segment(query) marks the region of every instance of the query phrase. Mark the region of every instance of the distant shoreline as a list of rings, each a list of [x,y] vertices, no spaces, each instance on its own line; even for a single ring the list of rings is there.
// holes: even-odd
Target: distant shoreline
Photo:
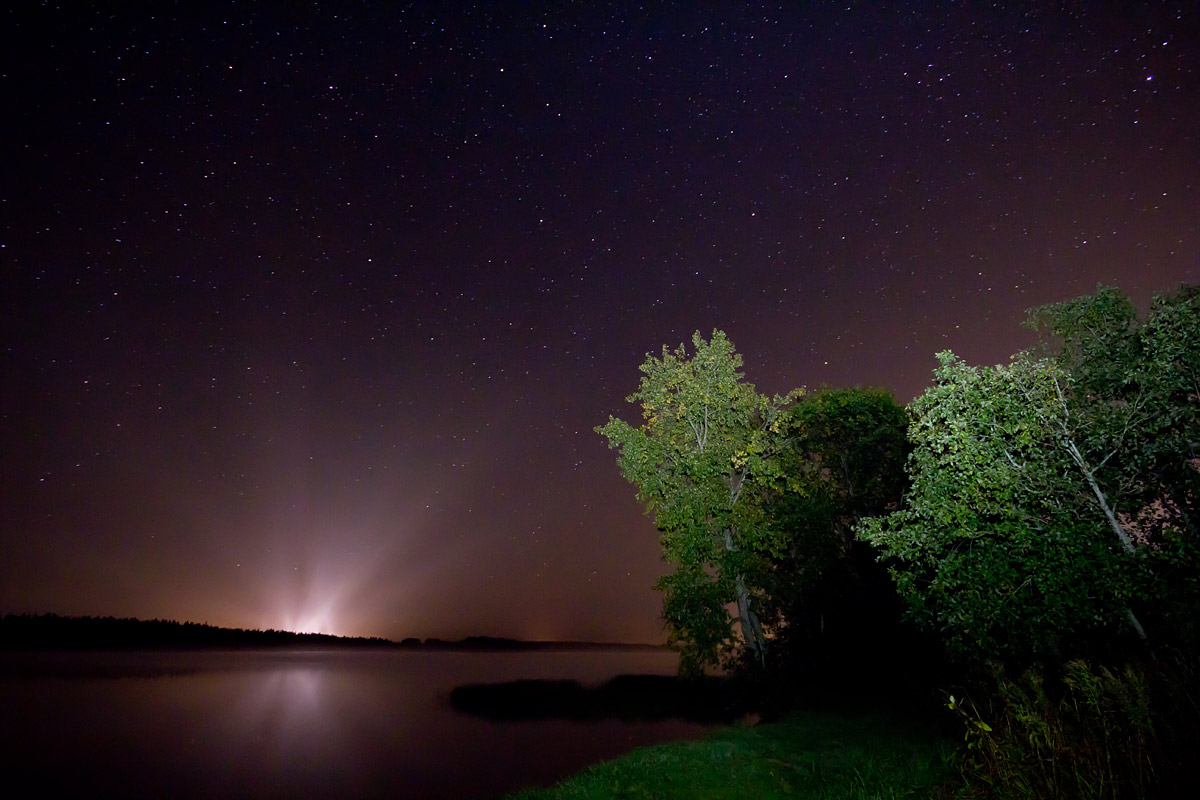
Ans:
[[[10,614],[0,618],[0,652],[35,651],[226,650],[279,649],[386,649],[488,652],[588,650],[664,650],[663,644],[562,641],[527,641],[502,637],[472,636],[457,640],[407,638],[398,642],[378,637],[346,637],[317,633],[297,633],[288,631],[227,628],[200,623],[129,618]]]

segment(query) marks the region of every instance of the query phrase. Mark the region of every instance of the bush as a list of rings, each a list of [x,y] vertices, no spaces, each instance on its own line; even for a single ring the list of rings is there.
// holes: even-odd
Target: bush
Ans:
[[[1149,798],[1194,796],[1198,787],[1194,769],[1185,759],[1193,759],[1200,729],[1200,707],[1193,689],[1195,672],[1184,659],[1168,659],[1166,664],[1135,663],[1112,669],[1076,659],[1055,670],[1029,669],[1014,680],[996,667],[984,702],[950,698],[950,706],[967,726],[961,765],[969,796],[995,798]]]

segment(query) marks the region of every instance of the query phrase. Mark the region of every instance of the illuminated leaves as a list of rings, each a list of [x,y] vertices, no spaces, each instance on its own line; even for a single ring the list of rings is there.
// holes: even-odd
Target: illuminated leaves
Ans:
[[[1070,384],[1070,377],[1052,362],[1021,357],[1006,365],[978,368],[967,365],[943,352],[935,384],[909,406],[914,418],[908,434],[915,447],[909,465],[912,486],[903,511],[865,521],[859,531],[891,560],[893,573],[915,616],[929,628],[944,631],[952,649],[967,657],[1003,653],[1046,653],[1075,632],[1120,626],[1130,592],[1111,530],[1062,444],[1070,417],[1060,399],[1060,387]]]
[[[737,601],[746,641],[759,638],[752,606],[760,584],[751,576],[766,569],[764,558],[782,551],[778,532],[768,524],[761,505],[767,489],[787,484],[775,458],[786,440],[786,418],[783,411],[801,392],[768,399],[743,380],[742,360],[724,334],[716,330],[707,342],[698,332],[693,336],[691,354],[683,344],[673,351],[664,347],[660,357],[648,356],[640,368],[643,374],[637,391],[626,399],[642,409],[642,423],[638,428],[614,417],[597,429],[619,453],[617,461],[625,477],[633,484],[660,531],[664,558],[677,569],[659,583],[672,642],[685,654],[685,668],[717,663],[735,647],[726,605]]]
[[[1186,287],[1175,296],[1156,298],[1147,321],[1139,322],[1127,297],[1113,289],[1031,312],[1030,324],[1054,340],[1035,353],[1020,353],[1004,366],[968,367],[949,353],[940,354],[935,384],[911,404],[909,436],[915,448],[908,467],[912,483],[903,510],[863,522],[859,532],[882,550],[913,615],[931,629],[944,631],[952,648],[968,658],[1005,654],[1044,655],[1102,637],[1117,640],[1141,629],[1133,605],[1157,614],[1160,631],[1194,615],[1196,563],[1196,508],[1200,490],[1195,462],[1200,443],[1197,408],[1200,397],[1200,304],[1197,289]],[[1135,546],[1135,538],[1154,546]]]

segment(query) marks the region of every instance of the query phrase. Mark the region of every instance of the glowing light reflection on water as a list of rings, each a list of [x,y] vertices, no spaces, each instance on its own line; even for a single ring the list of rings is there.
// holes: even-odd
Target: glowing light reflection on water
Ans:
[[[415,651],[242,652],[67,654],[0,654],[0,765],[9,780],[30,780],[44,795],[212,797],[229,796],[466,798],[492,796],[533,783],[548,784],[583,767],[647,743],[702,735],[704,726],[678,721],[624,723],[614,720],[585,723],[560,720],[499,723],[455,713],[445,700],[454,685],[525,678],[572,679],[595,685],[620,673],[672,674],[676,665],[674,654],[659,652],[464,653]]]

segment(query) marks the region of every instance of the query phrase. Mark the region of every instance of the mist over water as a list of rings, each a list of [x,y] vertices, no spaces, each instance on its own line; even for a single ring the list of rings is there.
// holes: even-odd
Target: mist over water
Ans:
[[[681,721],[640,722],[551,720],[496,722],[457,713],[447,703],[455,685],[523,679],[574,679],[593,686],[620,674],[674,674],[678,657],[668,652],[576,652],[486,653],[403,651],[226,652],[0,654],[0,761],[8,786],[31,786],[30,795],[218,797],[260,796],[315,797],[488,798],[531,784],[550,784],[586,766],[648,743],[700,736],[706,726]]]

